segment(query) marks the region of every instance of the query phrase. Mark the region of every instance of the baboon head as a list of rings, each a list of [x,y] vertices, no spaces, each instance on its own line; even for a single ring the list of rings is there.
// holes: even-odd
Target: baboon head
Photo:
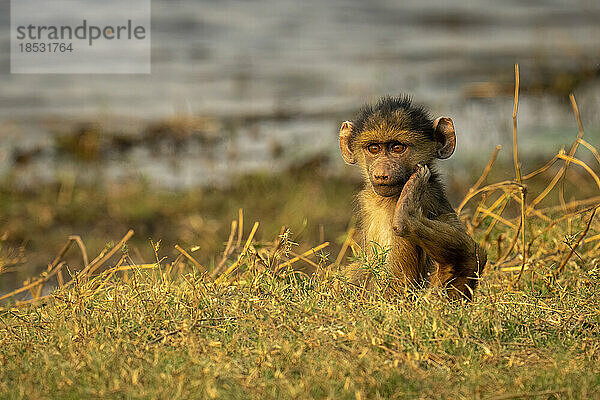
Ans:
[[[379,196],[388,197],[399,195],[418,164],[430,166],[435,159],[447,159],[454,153],[456,141],[453,123],[450,118],[442,117],[432,120],[427,112],[421,107],[413,105],[408,95],[399,97],[383,97],[374,105],[364,106],[353,121],[343,121],[339,134],[339,143],[343,159],[349,164],[358,163],[367,182]]]

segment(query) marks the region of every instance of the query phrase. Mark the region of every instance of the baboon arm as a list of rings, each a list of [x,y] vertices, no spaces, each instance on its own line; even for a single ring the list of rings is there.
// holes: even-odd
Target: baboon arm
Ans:
[[[395,225],[402,227],[400,234],[415,244],[419,246],[440,265],[448,265],[453,266],[454,274],[465,275],[471,275],[478,271],[482,271],[487,259],[486,255],[465,231],[454,215],[446,215],[440,216],[440,220],[433,220],[422,216],[396,215]]]
[[[476,279],[487,261],[485,253],[473,240],[467,233],[448,203],[439,200],[431,202],[432,195],[428,198],[426,188],[429,183],[430,171],[427,166],[420,165],[404,186],[401,194],[397,201],[393,217],[392,228],[396,235],[402,237],[423,249],[436,263],[438,267],[431,278],[433,283],[447,286],[449,290],[448,294],[454,297],[462,295],[469,297],[467,288],[472,289],[476,286]],[[441,213],[435,212],[423,212],[423,206],[435,204],[449,210]],[[435,219],[426,218],[430,214],[436,215]],[[431,207],[425,207],[426,211]]]

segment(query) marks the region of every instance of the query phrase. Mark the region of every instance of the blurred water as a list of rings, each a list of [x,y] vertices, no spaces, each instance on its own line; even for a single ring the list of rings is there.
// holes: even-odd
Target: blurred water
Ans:
[[[514,0],[450,1],[275,0],[233,1],[152,0],[152,73],[147,75],[9,75],[8,1],[0,4],[0,141],[0,176],[15,171],[26,181],[51,180],[71,170],[116,180],[126,174],[143,175],[153,183],[170,186],[191,186],[221,179],[223,174],[278,169],[301,158],[316,154],[335,154],[337,126],[364,102],[386,93],[410,92],[417,101],[429,105],[434,113],[452,116],[459,134],[458,161],[487,156],[496,143],[510,143],[512,100],[510,90],[514,62],[521,64],[521,81],[525,90],[518,115],[524,153],[550,153],[577,131],[565,93],[547,94],[561,88],[560,73],[568,80],[600,72],[600,2],[594,0],[576,1],[518,1]],[[103,156],[101,167],[80,169],[77,162],[66,160],[54,148],[56,131],[49,129],[44,118],[110,120],[124,116],[142,121],[163,119],[177,115],[206,115],[225,120],[241,116],[253,116],[248,123],[215,132],[222,140],[174,148],[170,143],[163,147],[141,146]],[[600,86],[597,78],[585,80],[575,91],[590,137],[597,138],[600,125]],[[31,151],[35,155],[26,166],[15,167],[15,153]],[[536,87],[550,88],[550,92],[537,95]]]

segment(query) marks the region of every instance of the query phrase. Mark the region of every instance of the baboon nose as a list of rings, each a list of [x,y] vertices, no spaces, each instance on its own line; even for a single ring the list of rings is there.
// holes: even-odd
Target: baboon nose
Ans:
[[[386,175],[382,174],[380,175],[376,175],[374,176],[375,180],[379,183],[387,183],[387,182],[389,179],[389,175]]]

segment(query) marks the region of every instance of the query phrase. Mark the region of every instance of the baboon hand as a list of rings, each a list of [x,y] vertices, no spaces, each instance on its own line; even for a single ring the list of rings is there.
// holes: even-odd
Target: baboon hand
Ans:
[[[418,164],[416,170],[411,176],[404,186],[400,196],[396,204],[392,226],[395,233],[400,236],[408,236],[411,231],[411,227],[416,219],[420,218],[423,214],[421,205],[423,194],[427,187],[428,182],[431,175],[429,168],[425,165]]]
[[[401,212],[412,216],[416,216],[420,215],[421,209],[422,198],[428,184],[431,173],[427,165],[418,164],[415,171],[404,186],[396,206],[396,212]]]

